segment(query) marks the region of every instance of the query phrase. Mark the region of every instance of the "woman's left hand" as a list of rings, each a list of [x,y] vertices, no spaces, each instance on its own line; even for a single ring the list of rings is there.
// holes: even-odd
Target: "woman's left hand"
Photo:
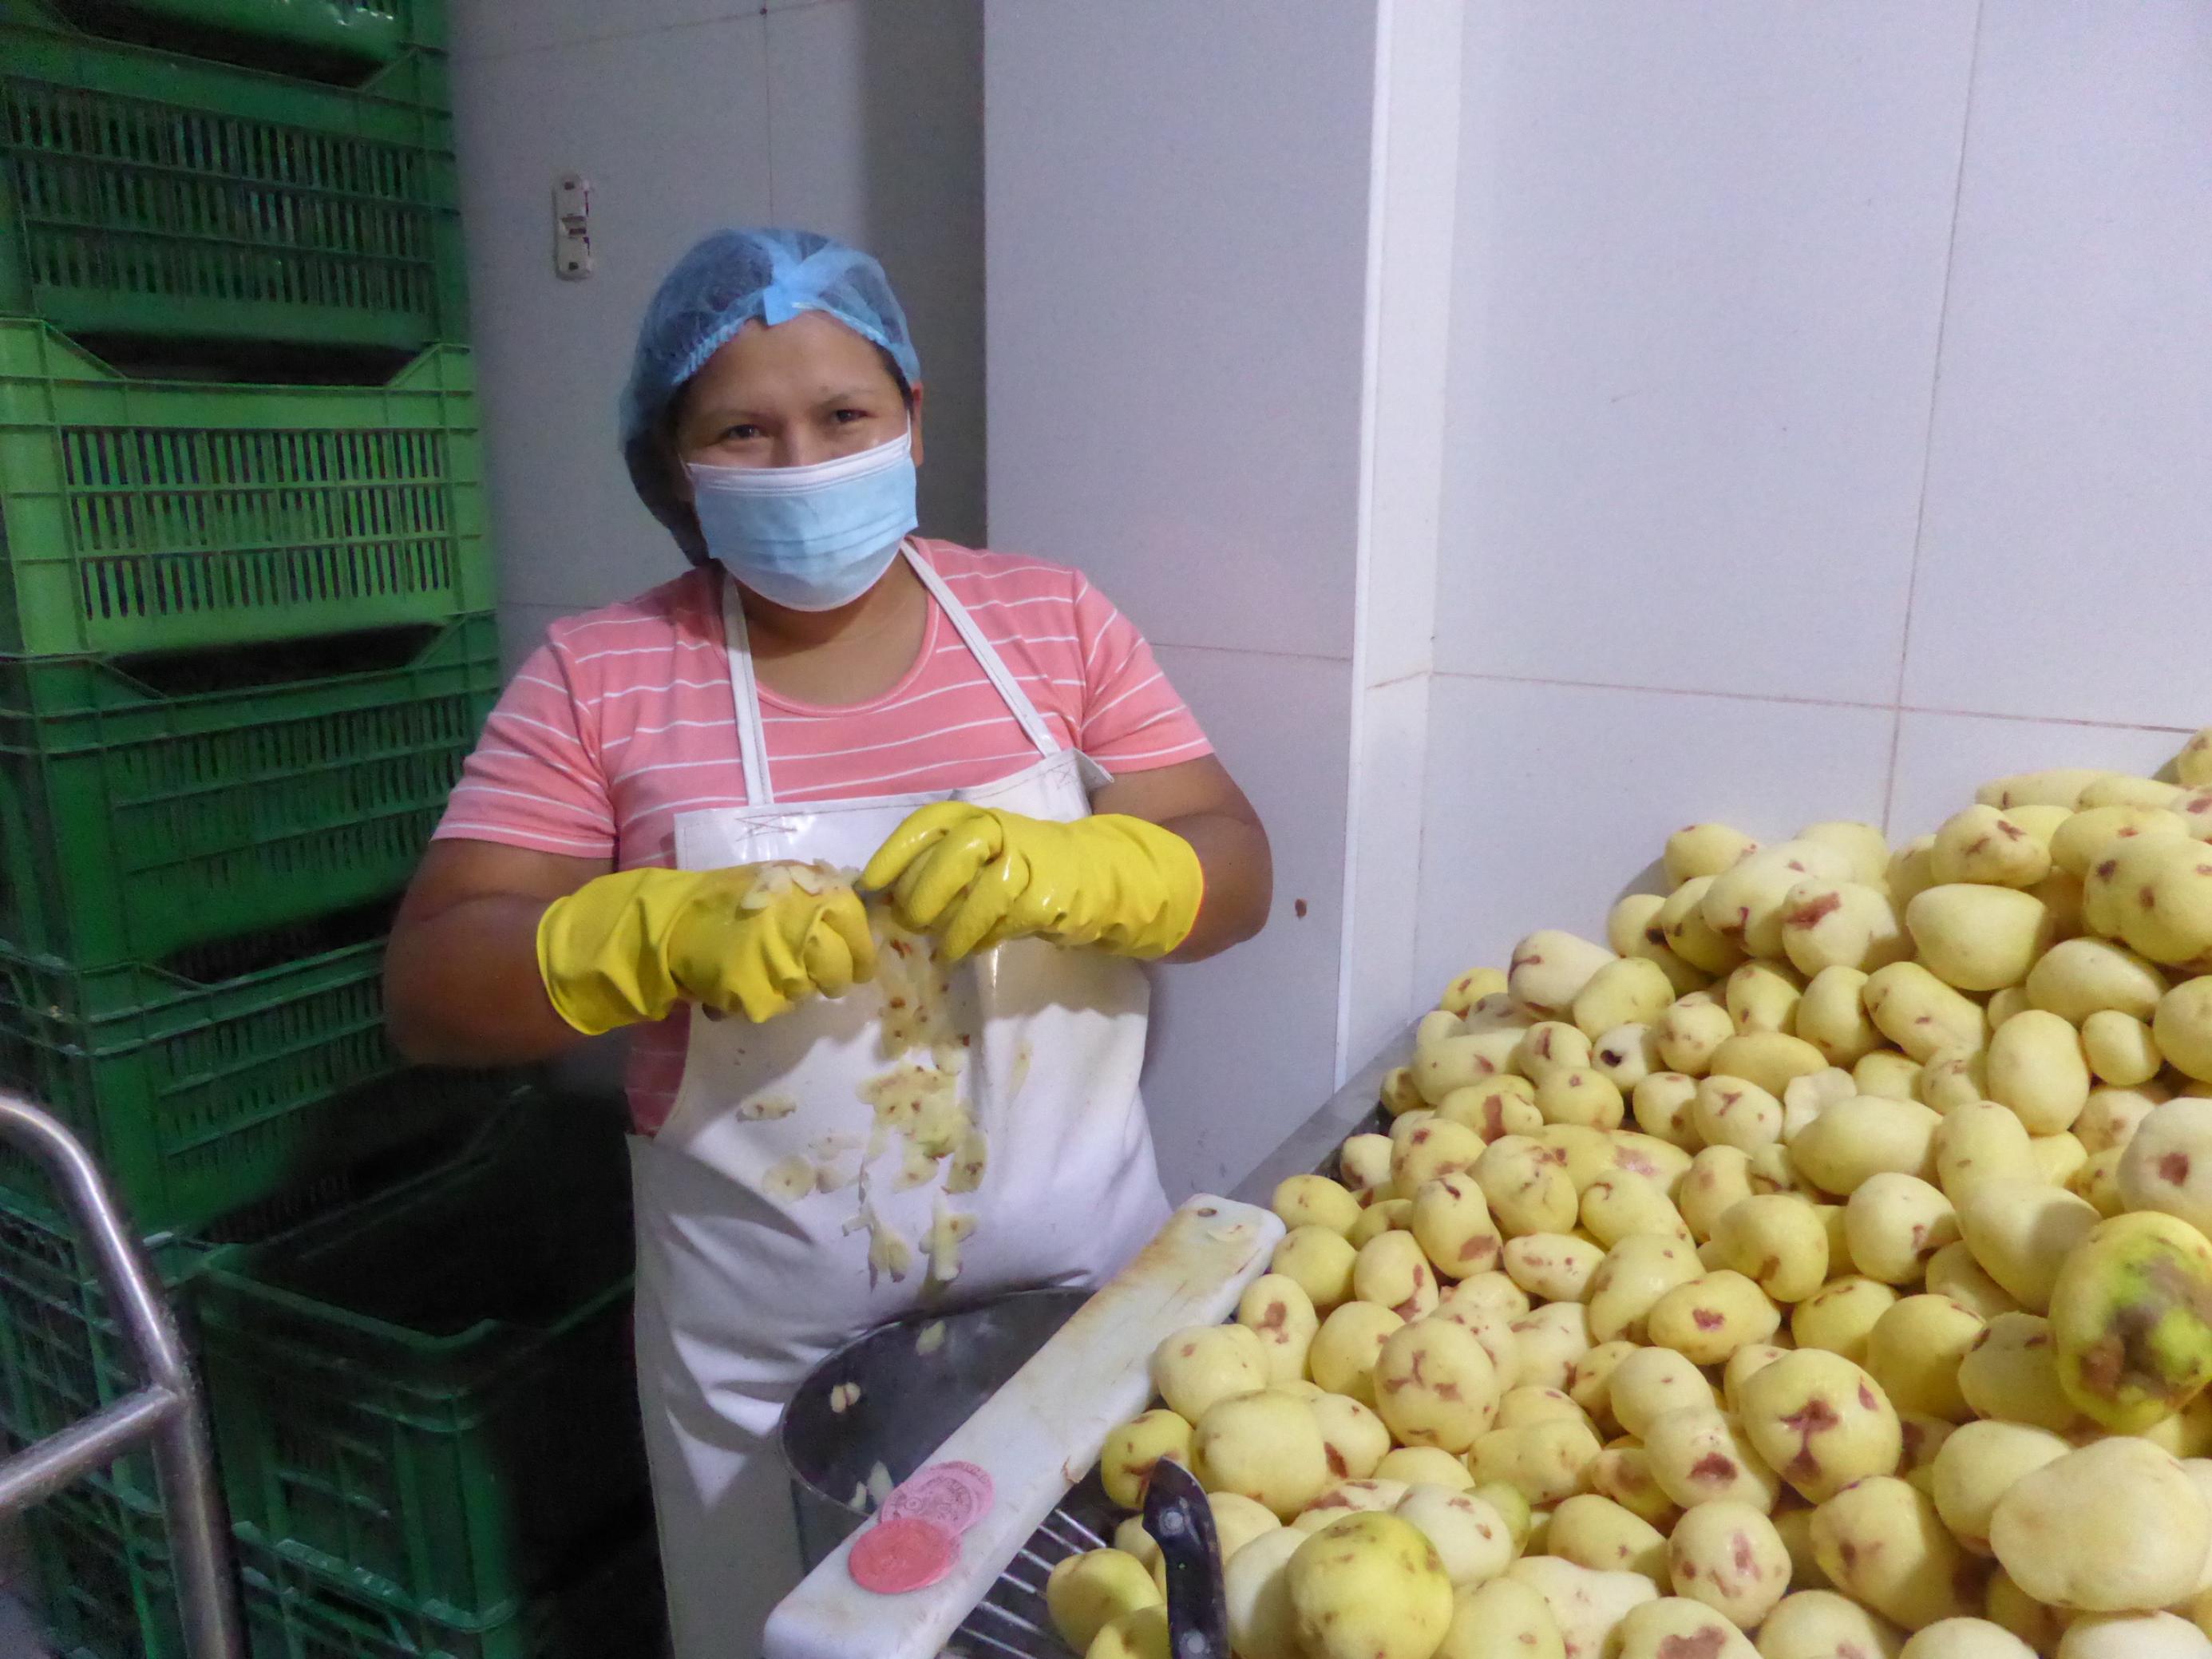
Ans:
[[[887,892],[895,915],[908,928],[941,934],[943,955],[953,959],[1017,937],[1040,937],[1134,957],[1166,956],[1189,936],[1206,885],[1198,854],[1183,836],[1144,819],[1108,813],[1063,824],[955,801],[924,806],[908,817],[873,855],[861,878],[862,886]]]

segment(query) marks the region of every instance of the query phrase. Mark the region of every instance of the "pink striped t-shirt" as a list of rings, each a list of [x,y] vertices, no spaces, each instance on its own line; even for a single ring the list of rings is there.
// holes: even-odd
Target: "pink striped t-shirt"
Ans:
[[[611,859],[617,868],[673,865],[674,818],[683,811],[746,805],[715,568],[696,569],[636,599],[555,623],[500,698],[434,837],[477,839],[568,856]],[[1118,774],[1163,767],[1209,755],[1212,748],[1135,629],[1079,572],[1057,565],[919,539],[915,544],[999,653],[1056,738]],[[799,703],[760,688],[775,796],[789,801],[939,792],[992,782],[1035,763],[1036,751],[941,610],[933,603],[915,664],[888,692],[864,704],[830,708]],[[669,1019],[635,1033],[628,1084],[636,1125],[649,1133],[666,1117],[682,1072],[689,1010]]]

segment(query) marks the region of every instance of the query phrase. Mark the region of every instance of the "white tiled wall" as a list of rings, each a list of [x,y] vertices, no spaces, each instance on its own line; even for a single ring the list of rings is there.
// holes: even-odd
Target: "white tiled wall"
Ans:
[[[1893,717],[1883,708],[1440,674],[1432,690],[1418,947],[1422,994],[1429,999],[1461,969],[1484,961],[1503,966],[1514,939],[1540,927],[1561,927],[1600,941],[1608,907],[1626,891],[1665,890],[1653,863],[1668,832],[1687,822],[1717,817],[1771,839],[1816,817],[1879,817],[1890,761]]]
[[[1423,847],[1420,967],[1431,984],[1540,924],[1592,928],[1678,822],[1718,816],[1771,836],[1820,816],[1885,817],[1898,838],[1930,828],[1990,775],[2057,763],[2154,766],[2212,712],[2212,180],[2200,139],[2212,117],[2212,35],[2200,10],[1938,1],[1778,9],[1745,0],[1682,9],[1610,0],[1473,5],[1468,27],[1449,448]]]
[[[2212,15],[2202,7],[2104,8],[1991,3],[1984,9],[1956,228],[1905,696],[1922,707],[2126,722],[2202,725],[2212,714]]]
[[[1463,8],[1427,0],[1381,8],[1369,185],[1368,380],[1355,590],[1356,622],[1347,829],[1346,927],[1340,967],[1335,1079],[1341,1080],[1396,1035],[1422,994],[1410,945],[1420,908],[1421,794],[1434,664],[1437,534],[1446,460],[1449,365],[1443,351],[1453,298],[1452,250],[1456,216]]]
[[[1261,939],[1215,963],[1161,972],[1146,1096],[1171,1190],[1229,1184],[1324,1099],[1332,1089],[1342,913],[1360,467],[1374,8],[1128,0],[1098,7],[988,0],[985,35],[989,242],[990,517],[995,544],[1079,564],[1140,626],[1270,826],[1276,860],[1276,911]]]
[[[1170,645],[1158,647],[1161,663],[1203,721],[1224,763],[1243,782],[1271,834],[1276,874],[1276,907],[1268,926],[1255,941],[1207,963],[1164,969],[1156,979],[1154,1016],[1144,1088],[1164,1177],[1176,1194],[1228,1188],[1331,1092],[1345,865],[1345,759],[1350,750],[1351,666],[1347,661]]]
[[[981,0],[820,0],[763,6],[759,0],[633,0],[619,8],[579,0],[454,0],[455,89],[473,317],[489,445],[489,479],[510,653],[528,645],[550,617],[632,594],[681,570],[681,555],[634,498],[615,447],[614,406],[642,307],[670,262],[708,228],[755,222],[804,225],[853,240],[882,257],[908,309],[928,380],[928,453],[921,493],[925,530],[976,540],[982,532]],[[557,281],[551,267],[551,185],[569,169],[591,179],[595,274],[580,283]]]
[[[992,530],[996,541],[1080,564],[1157,642],[1342,659],[1351,653],[1374,22],[1369,8],[1120,0],[1105,6],[988,0],[986,39]]]

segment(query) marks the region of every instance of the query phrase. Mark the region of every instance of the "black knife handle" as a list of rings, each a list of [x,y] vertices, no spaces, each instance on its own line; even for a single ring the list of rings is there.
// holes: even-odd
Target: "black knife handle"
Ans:
[[[1150,1478],[1144,1510],[1146,1529],[1162,1549],[1166,1583],[1166,1607],[1171,1659],[1231,1659],[1219,1540],[1205,1492],[1195,1477],[1180,1465],[1164,1458],[1156,1465]]]

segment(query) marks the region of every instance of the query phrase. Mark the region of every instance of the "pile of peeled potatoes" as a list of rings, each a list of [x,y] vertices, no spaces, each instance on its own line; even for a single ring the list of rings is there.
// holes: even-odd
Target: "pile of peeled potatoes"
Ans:
[[[1112,1434],[1101,1468],[1109,1494],[1134,1512],[1159,1459],[1184,1463],[1210,1492],[1237,1655],[1263,1659],[2212,1659],[2212,733],[2192,739],[2161,779],[2082,769],[2000,778],[1933,833],[1894,848],[1869,824],[1821,822],[1770,845],[1717,823],[1679,830],[1663,849],[1668,890],[1624,897],[1596,940],[1547,930],[1452,982],[1381,1092],[1388,1129],[1346,1140],[1330,1174],[1292,1177],[1273,1196],[1288,1232],[1231,1324],[1177,1332],[1152,1357],[1158,1405]],[[1086,1659],[1170,1659],[1158,1551],[1133,1512],[1109,1547],[1062,1562],[1048,1593],[1060,1634]]]

